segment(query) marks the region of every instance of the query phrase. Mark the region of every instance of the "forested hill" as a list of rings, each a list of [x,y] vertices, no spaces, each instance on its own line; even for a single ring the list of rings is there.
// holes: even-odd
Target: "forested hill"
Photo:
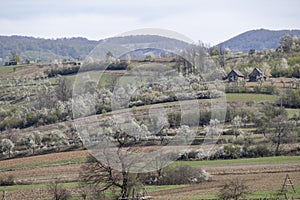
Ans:
[[[8,60],[11,53],[13,51],[19,54],[22,60],[26,59],[31,60],[52,61],[56,59],[60,60],[67,59],[78,59],[76,58],[84,59],[91,51],[94,48],[101,42],[107,42],[116,44],[135,43],[141,43],[150,44],[156,43],[155,47],[160,48],[164,48],[171,45],[181,48],[186,47],[187,43],[174,39],[159,36],[149,35],[139,35],[137,36],[116,37],[103,40],[95,41],[84,38],[72,38],[50,39],[36,38],[32,37],[16,36],[0,36],[0,64]]]
[[[62,59],[71,57],[74,58],[85,56],[99,43],[96,41],[91,41],[84,38],[72,38],[68,39],[64,38],[60,39],[46,39],[30,37],[18,36],[0,36],[0,56],[3,60],[7,60],[10,55],[10,52],[13,51],[17,52],[21,57],[23,59],[36,60],[38,59],[44,61],[50,61],[56,59]]]
[[[18,53],[23,61],[26,59],[31,60],[52,61],[56,59],[60,60],[67,59],[78,59],[76,58],[84,59],[91,51],[94,48],[101,42],[108,42],[117,44],[134,43],[140,43],[151,44],[156,43],[155,48],[165,48],[170,45],[175,46],[178,48],[186,48],[187,43],[174,39],[159,36],[147,35],[139,35],[137,36],[116,37],[97,41],[79,37],[75,38],[47,39],[21,36],[0,36],[0,64],[2,64],[6,61],[8,61],[12,51]],[[236,36],[220,44],[224,48],[229,48],[232,52],[241,51],[247,52],[251,49],[259,50],[270,49],[276,49],[279,45],[280,38],[285,35],[296,36],[300,37],[300,30],[286,30],[274,31],[263,29],[258,30],[251,30]]]
[[[276,49],[279,45],[280,38],[286,35],[295,36],[300,36],[300,30],[281,30],[275,31],[263,29],[258,29],[260,30],[252,30],[238,35],[220,44],[224,48],[228,48],[232,51],[236,52],[237,51],[242,51],[247,52],[251,49],[254,49],[260,51],[266,49]]]

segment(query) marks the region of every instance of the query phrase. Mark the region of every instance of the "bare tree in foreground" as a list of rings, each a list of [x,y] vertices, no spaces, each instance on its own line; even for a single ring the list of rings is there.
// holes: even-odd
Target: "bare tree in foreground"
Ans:
[[[130,188],[132,184],[130,169],[134,163],[134,159],[129,155],[131,150],[139,139],[139,135],[134,135],[135,128],[131,126],[131,123],[123,123],[127,127],[119,128],[113,128],[107,127],[103,129],[99,129],[99,134],[96,139],[98,139],[102,141],[106,140],[114,143],[110,143],[116,145],[115,147],[107,146],[106,148],[104,143],[99,143],[102,145],[100,149],[101,159],[97,159],[93,156],[88,156],[88,160],[86,164],[82,168],[82,172],[80,176],[82,182],[94,186],[98,192],[102,193],[107,190],[113,190],[117,188],[121,189],[120,190],[121,196],[123,198],[129,197],[130,193]],[[99,145],[96,140],[94,145]],[[116,168],[116,162],[119,167],[119,169]],[[93,145],[92,141],[89,145]]]
[[[237,200],[245,198],[246,194],[248,194],[248,188],[242,181],[238,179],[235,179],[225,183],[222,187],[220,191],[219,198],[220,199],[225,200],[229,200],[234,199],[232,200]]]
[[[56,180],[49,184],[49,192],[51,195],[53,200],[67,200],[71,198],[71,194],[70,193],[67,189],[63,188],[62,184],[59,179],[56,179]]]
[[[279,115],[272,120],[271,125],[271,126],[274,130],[274,131],[271,135],[271,140],[272,142],[275,146],[274,154],[277,156],[280,155],[280,148],[282,144],[285,141],[289,139],[290,139],[291,135],[292,132],[295,124],[292,122],[288,120],[287,116],[283,115]]]

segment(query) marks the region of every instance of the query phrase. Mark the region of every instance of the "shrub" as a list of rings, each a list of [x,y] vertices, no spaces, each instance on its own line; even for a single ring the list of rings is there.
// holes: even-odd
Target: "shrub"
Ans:
[[[184,165],[180,165],[182,166],[170,167],[169,167],[163,170],[163,176],[161,180],[159,182],[160,185],[175,185],[184,184],[197,183],[210,180],[211,179],[211,175],[204,170],[200,170],[196,168],[194,168],[190,166]]]
[[[67,189],[63,188],[60,182],[58,181],[60,180],[56,180],[50,184],[49,187],[49,191],[51,195],[53,200],[67,200],[71,198],[71,194]]]
[[[190,151],[186,151],[181,154],[180,155],[178,159],[176,160],[193,160],[198,158],[198,156],[199,152],[194,150],[188,150]]]
[[[208,125],[211,119],[211,111],[209,110],[200,110],[199,123],[200,126],[207,125]]]
[[[288,90],[287,90],[285,95],[281,96],[283,97],[276,102],[278,103],[276,104],[281,105],[281,102],[283,106],[291,108],[300,108],[300,90],[294,90],[290,89]]]
[[[15,184],[14,177],[15,176],[10,175],[7,177],[0,177],[0,186],[10,186]]]
[[[171,112],[173,113],[168,113],[168,123],[170,124],[170,128],[176,128],[180,126],[181,122],[181,113],[179,112]]]
[[[220,199],[224,200],[228,200],[235,199],[233,200],[243,199],[248,192],[248,187],[245,185],[244,185],[243,181],[237,180],[239,179],[235,179],[225,183],[222,187],[220,191],[219,198]]]
[[[224,148],[224,154],[225,158],[232,159],[238,158],[241,157],[241,146],[237,145],[227,144],[229,145],[225,145]]]
[[[241,146],[232,144],[229,144],[222,147],[216,151],[214,155],[211,156],[212,159],[234,159],[242,157],[243,153],[243,148]]]
[[[272,156],[273,154],[273,152],[269,150],[269,148],[265,145],[259,145],[257,146],[256,146],[252,148],[248,149],[247,153],[248,157],[265,157]]]

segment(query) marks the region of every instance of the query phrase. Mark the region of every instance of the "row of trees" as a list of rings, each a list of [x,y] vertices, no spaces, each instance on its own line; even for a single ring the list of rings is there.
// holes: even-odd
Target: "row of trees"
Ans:
[[[18,150],[22,149],[22,146],[32,152],[32,154],[35,154],[37,149],[46,148],[46,149],[51,148],[56,148],[57,151],[60,151],[62,147],[64,147],[70,145],[82,146],[82,142],[81,138],[77,132],[75,130],[68,136],[63,132],[59,130],[54,130],[48,133],[42,133],[39,131],[34,131],[30,133],[28,133],[24,135],[20,138],[19,139],[7,138],[2,139],[0,143],[0,153],[9,157],[14,153],[15,148],[19,149]]]
[[[76,102],[78,108],[89,110],[91,105],[95,105],[95,113],[99,114],[111,111],[111,104],[112,98],[116,99],[129,99],[129,107],[158,103],[176,101],[177,99],[176,93],[179,93],[181,100],[195,98],[216,98],[223,94],[217,92],[207,90],[207,85],[203,83],[201,77],[195,75],[191,75],[184,77],[165,77],[159,78],[155,83],[135,85],[134,83],[122,85],[115,88],[114,95],[110,88],[106,89],[95,82],[89,80],[79,86],[83,93],[72,98],[73,85],[69,79],[63,76],[59,76],[55,85],[47,79],[42,79],[41,84],[35,85],[22,85],[23,82],[10,85],[12,90],[19,94],[25,94],[17,98],[14,96],[14,100],[22,101],[26,100],[26,103],[13,108],[9,111],[0,109],[2,121],[0,123],[0,129],[4,130],[8,128],[22,128],[34,125],[39,125],[55,123],[61,121],[67,120],[72,118],[72,105]],[[3,90],[8,89],[7,85],[3,85]],[[203,90],[203,92],[198,92],[198,90]],[[7,94],[4,98],[9,98]],[[135,91],[134,95],[131,91]],[[10,91],[9,95],[13,95]]]
[[[199,175],[194,174],[192,169],[185,168],[177,169],[160,168],[159,164],[156,173],[157,174],[150,173],[151,176],[147,175],[143,178],[144,174],[132,174],[130,171],[131,165],[126,162],[127,154],[123,154],[118,149],[116,158],[118,158],[120,163],[122,163],[122,169],[119,171],[109,165],[110,161],[110,154],[103,154],[109,157],[105,159],[97,159],[94,157],[90,157],[88,162],[84,166],[81,174],[81,178],[83,182],[89,185],[92,185],[103,195],[106,190],[117,188],[121,190],[121,196],[123,199],[132,195],[133,188],[137,187],[136,185],[141,183],[148,184],[170,183],[167,181],[169,180],[175,181],[176,184],[184,184],[180,181],[186,180],[187,177],[194,177],[187,180],[194,180],[195,177],[206,177],[204,180],[209,180],[203,171]],[[270,140],[275,147],[274,150],[274,155],[280,155],[281,151],[280,147],[284,143],[291,137],[295,126],[294,122],[288,119],[286,113],[283,109],[277,108],[267,105],[271,107],[265,107],[255,113],[258,116],[254,118],[254,124],[260,128],[267,127],[266,138],[270,138]],[[138,138],[135,137],[135,134],[129,134],[121,131],[104,131],[103,134],[111,134],[113,136],[109,138],[114,141],[119,149],[129,148],[138,142]],[[217,158],[236,158],[242,153],[248,153],[256,151],[259,153],[265,149],[252,149],[246,152],[245,147],[230,144],[226,146],[221,150],[217,152],[214,156],[220,156]],[[220,197],[224,198],[229,195],[232,199],[233,195],[238,198],[246,194],[246,186],[240,186],[240,183],[231,183],[232,185],[226,184],[222,189]],[[232,129],[236,139],[242,134],[241,127],[246,126],[249,121],[247,116],[241,117],[237,115],[232,118]],[[205,132],[210,136],[212,140],[223,132],[219,126],[220,122],[215,119],[210,121],[209,126],[205,127]],[[188,132],[184,126],[180,127],[181,132]],[[234,194],[229,194],[234,187],[237,187]],[[175,174],[179,174],[181,175],[179,180]],[[107,184],[100,184],[104,181]],[[171,173],[174,169],[176,173]],[[193,183],[188,181],[187,183]]]
[[[287,52],[287,53],[292,51],[296,51],[299,52],[300,50],[300,38],[296,36],[295,36],[286,35],[281,38],[279,44],[280,42],[280,46],[277,49],[277,51]]]

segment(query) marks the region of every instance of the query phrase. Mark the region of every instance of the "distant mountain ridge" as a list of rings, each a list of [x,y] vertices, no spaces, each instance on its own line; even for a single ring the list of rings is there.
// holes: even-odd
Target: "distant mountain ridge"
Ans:
[[[300,37],[300,30],[274,30],[261,29],[257,30],[253,30],[245,32],[234,37],[226,41],[221,43],[217,46],[221,45],[223,49],[224,48],[228,48],[232,51],[235,52],[240,51],[247,52],[251,49],[254,49],[260,51],[266,49],[276,49],[279,45],[280,38],[284,36],[285,35],[296,36]]]
[[[79,37],[75,38],[47,39],[30,37],[20,36],[0,36],[0,64],[3,64],[6,60],[7,62],[12,51],[14,51],[21,55],[22,60],[26,59],[31,60],[52,61],[56,59],[58,60],[69,59],[75,59],[79,58],[83,59],[99,44],[104,43],[108,43],[113,44],[117,46],[127,44],[125,43],[134,44],[142,44],[146,48],[151,44],[150,46],[163,49],[172,46],[182,49],[189,44],[175,39],[154,35],[136,35],[134,36],[115,37],[97,41]]]
[[[70,58],[76,58],[80,57],[85,56],[98,44],[98,41],[94,41],[79,37],[75,38],[48,39],[30,37],[20,36],[0,36],[0,57],[2,60],[7,61],[11,51],[15,51],[20,55],[23,60],[27,59],[32,60],[51,61],[55,59],[60,60]]]
[[[76,58],[84,59],[100,42],[107,42],[120,45],[127,43],[136,43],[155,44],[150,46],[145,45],[145,49],[150,47],[160,48],[163,49],[172,46],[183,49],[187,46],[187,43],[175,39],[152,35],[135,35],[137,36],[115,37],[97,41],[95,40],[90,40],[81,37],[71,38],[49,39],[38,38],[23,36],[0,36],[0,64],[2,64],[6,61],[8,61],[11,51],[19,53],[23,61],[26,59],[36,61],[34,60],[48,61],[68,59],[78,59]],[[276,49],[279,45],[280,38],[286,35],[296,36],[300,37],[300,30],[283,30],[275,31],[263,29],[251,30],[238,35],[220,44],[224,48],[228,48],[234,52],[240,51],[247,52],[251,49],[254,49],[260,51],[266,49]],[[149,48],[146,52],[135,52],[135,55],[141,55],[150,52]],[[156,50],[151,53],[157,55],[162,52]]]

